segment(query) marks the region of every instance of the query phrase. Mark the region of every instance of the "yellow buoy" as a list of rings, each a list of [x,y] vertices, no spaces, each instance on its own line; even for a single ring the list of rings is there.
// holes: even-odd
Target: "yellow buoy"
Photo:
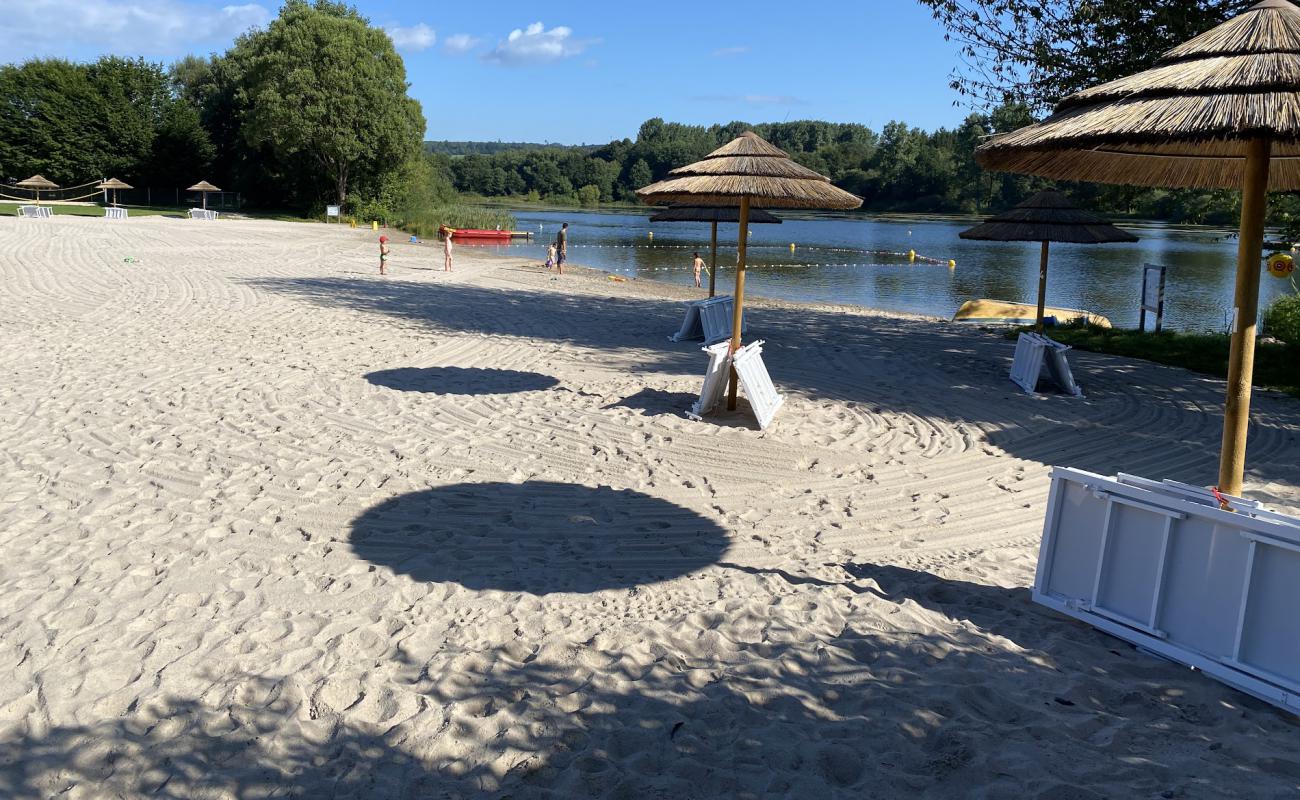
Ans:
[[[908,250],[908,258],[909,262],[915,262],[916,258],[916,254],[914,250]]]
[[[950,259],[948,262],[948,268],[951,269],[955,269],[956,264],[955,260]]]
[[[1267,261],[1267,269],[1270,274],[1278,278],[1285,278],[1291,276],[1294,270],[1294,264],[1292,256],[1284,253],[1278,253],[1269,257]]]
[[[790,243],[790,251],[795,253],[796,247],[795,243]]]
[[[654,237],[653,231],[649,231],[651,232],[648,232],[648,239],[653,242],[653,235]]]

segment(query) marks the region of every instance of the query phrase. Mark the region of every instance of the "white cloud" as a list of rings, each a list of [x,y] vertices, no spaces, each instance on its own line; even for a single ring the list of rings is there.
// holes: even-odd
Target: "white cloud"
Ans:
[[[715,57],[722,57],[740,55],[749,52],[750,48],[747,46],[734,46],[730,47],[725,47],[714,50],[711,54]]]
[[[5,4],[0,17],[0,39],[8,43],[2,60],[49,56],[77,58],[87,55],[86,51],[159,56],[177,55],[197,46],[221,46],[248,29],[265,25],[274,16],[267,7],[258,3],[231,4],[217,7],[179,0],[21,0]]]
[[[391,25],[385,27],[385,32],[389,35],[398,50],[419,51],[432,47],[436,41],[436,31],[426,24],[420,23],[413,26],[403,26]]]
[[[482,40],[468,34],[460,33],[462,34],[455,34],[444,39],[443,46],[443,50],[448,53],[456,55],[464,54],[480,44]]]
[[[536,22],[523,29],[515,29],[484,58],[505,65],[520,65],[552,62],[580,54],[593,42],[572,38],[572,30],[565,26],[557,26],[547,31],[542,22]]]

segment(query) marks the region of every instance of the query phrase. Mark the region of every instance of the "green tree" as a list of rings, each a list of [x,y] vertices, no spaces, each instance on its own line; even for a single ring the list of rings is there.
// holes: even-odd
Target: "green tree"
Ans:
[[[418,103],[407,96],[406,70],[389,37],[349,7],[321,0],[310,6],[305,0],[289,0],[267,29],[244,36],[231,53],[241,65],[237,96],[242,108],[242,136],[251,147],[264,148],[292,170],[299,186],[311,186],[316,175],[322,175],[335,202],[346,203],[352,189],[381,193],[393,173],[419,154],[425,122]]]
[[[638,159],[628,167],[626,183],[630,189],[634,191],[647,185],[653,182],[654,177],[650,167],[644,159]]]
[[[1061,2],[1057,0],[919,0],[960,44],[963,65],[952,74],[952,86],[977,105],[991,107],[1007,102],[1024,102],[1037,112],[1044,111],[1065,96],[1084,88],[1144,69],[1168,49],[1252,6],[1257,0],[1089,0],[1085,2]]]
[[[601,192],[600,187],[593,184],[588,184],[578,188],[577,195],[579,204],[584,207],[594,207],[600,204]]]
[[[144,177],[150,185],[171,186],[188,185],[202,179],[210,170],[216,151],[201,123],[198,110],[183,99],[168,104],[161,117],[148,159]]]

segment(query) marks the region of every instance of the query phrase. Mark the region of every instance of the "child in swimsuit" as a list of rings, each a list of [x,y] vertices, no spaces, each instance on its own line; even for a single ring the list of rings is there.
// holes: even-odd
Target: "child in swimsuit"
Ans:
[[[386,265],[390,250],[388,243],[388,237],[382,234],[379,238],[380,257],[379,272],[380,275],[386,275]]]

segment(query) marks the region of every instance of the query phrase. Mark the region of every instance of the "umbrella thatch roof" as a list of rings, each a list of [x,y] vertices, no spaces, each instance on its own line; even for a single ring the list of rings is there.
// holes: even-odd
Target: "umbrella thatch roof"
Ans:
[[[961,239],[993,241],[1016,241],[1080,243],[1089,244],[1123,242],[1136,242],[1138,237],[1112,225],[1101,217],[1079,208],[1061,193],[1053,189],[1039,192],[1009,211],[990,217],[986,222],[958,234]]]
[[[750,207],[846,209],[856,208],[862,204],[861,199],[832,185],[828,178],[793,161],[789,155],[752,132],[746,132],[738,138],[712,152],[701,161],[672,170],[666,179],[637,190],[638,198],[647,203],[682,203],[711,206],[736,206],[744,196],[750,198]]]
[[[130,189],[134,187],[116,178],[111,178],[98,183],[95,188],[100,189]]]
[[[976,160],[986,168],[1066,179],[1147,186],[1240,188],[1246,142],[1262,136],[1272,140],[1269,190],[1300,190],[1300,9],[1287,0],[1264,0],[1240,15],[1166,52],[1151,69],[1076,93],[1062,101],[1045,121],[994,138],[977,149]]]
[[[650,222],[698,222],[739,223],[739,209],[735,206],[726,207],[720,206],[693,206],[675,205],[658,211],[649,217]],[[748,219],[748,223],[781,224],[782,220],[778,217],[760,209],[751,209]]]
[[[202,181],[188,188],[187,191],[208,192],[220,192],[221,190],[210,183],[206,181]]]
[[[38,174],[18,182],[14,185],[21,188],[44,190],[55,189],[59,188],[58,184]]]

